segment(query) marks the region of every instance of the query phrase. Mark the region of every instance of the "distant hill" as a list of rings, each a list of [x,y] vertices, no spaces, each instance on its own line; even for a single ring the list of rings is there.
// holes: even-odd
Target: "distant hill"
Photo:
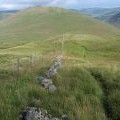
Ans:
[[[0,20],[2,20],[9,16],[14,14],[18,12],[19,11],[14,11],[16,10],[12,11],[0,11]]]
[[[111,24],[114,25],[120,26],[120,25],[119,21],[116,21],[115,19],[119,20],[118,19],[118,17],[120,12],[120,8],[90,8],[88,9],[84,9],[80,11],[82,12],[97,19],[102,20]]]
[[[86,8],[88,9],[83,9],[79,11],[82,12],[86,14],[87,15],[97,18],[103,15],[104,14],[108,13],[110,10],[111,12],[111,10],[104,8]]]
[[[83,9],[79,11],[82,12],[88,15],[98,19],[106,20],[110,18],[112,16],[119,12],[120,12],[120,8],[90,8],[86,9]]]
[[[118,27],[120,27],[120,12],[116,14],[111,17],[108,21],[110,23]]]

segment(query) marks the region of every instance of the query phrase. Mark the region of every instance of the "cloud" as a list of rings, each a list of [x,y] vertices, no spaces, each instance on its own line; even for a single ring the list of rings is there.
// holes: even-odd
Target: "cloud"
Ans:
[[[120,0],[0,0],[0,10],[3,9],[9,9],[7,10],[11,9],[9,10],[14,9],[22,9],[27,8],[33,6],[39,6],[37,5],[44,6],[55,6],[69,8],[74,8],[79,9],[83,8],[98,7],[120,7]]]
[[[77,4],[78,2],[78,0],[66,0],[66,4]]]
[[[23,5],[24,6],[28,6],[28,5],[32,6],[36,5],[49,6],[59,6],[63,7],[61,6],[65,7],[69,5],[76,4],[80,1],[78,0],[0,0],[0,7],[3,3],[5,5],[6,3],[6,6],[3,7],[7,7],[7,3],[8,4],[13,5],[15,6],[16,4],[19,10],[19,6]]]
[[[60,0],[55,0],[51,1],[48,5],[56,5],[61,2],[60,1]]]
[[[48,4],[49,0],[1,0],[0,3],[0,10],[18,10],[23,9],[34,6],[40,5],[44,5]]]
[[[61,0],[55,0],[51,1],[50,5],[59,5],[59,4],[63,5],[76,4],[78,3],[78,0],[63,0],[65,1]]]
[[[14,8],[15,5],[13,4],[3,4],[1,5],[0,6],[0,7],[4,9],[5,8],[11,9]]]
[[[34,6],[31,4],[3,4],[1,5],[0,6],[0,10],[3,10],[1,11],[6,10],[19,10],[23,9]]]
[[[73,6],[79,3],[79,1],[77,0],[53,0],[46,5],[48,6],[54,6],[65,7],[70,8],[68,7]]]

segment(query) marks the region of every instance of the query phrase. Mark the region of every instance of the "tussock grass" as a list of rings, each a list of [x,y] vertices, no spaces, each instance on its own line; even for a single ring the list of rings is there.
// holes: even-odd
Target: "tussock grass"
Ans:
[[[113,120],[119,120],[120,118],[120,113],[119,115],[120,111],[120,71],[118,70],[107,70],[107,71],[103,69],[92,69],[91,72],[93,76],[94,76],[96,80],[100,80],[98,81],[100,82],[104,92],[104,104],[107,116]]]
[[[5,120],[17,120],[20,113],[25,107],[30,106],[34,106],[41,107],[46,109],[52,114],[57,116],[61,116],[62,114],[66,114],[68,115],[70,120],[81,120],[79,119],[86,120],[94,120],[92,119],[101,120],[106,120],[106,118],[103,107],[102,100],[103,93],[101,88],[97,82],[94,78],[88,71],[84,69],[80,69],[72,68],[73,69],[67,68],[61,68],[61,69],[58,74],[58,75],[53,77],[53,81],[54,81],[58,89],[56,93],[52,94],[47,91],[37,84],[36,80],[33,79],[34,75],[30,79],[30,76],[23,76],[18,80],[14,80],[10,82],[2,84],[0,84],[1,92],[0,91],[1,97],[0,101],[1,99],[0,106],[1,106],[0,111],[0,119]],[[44,72],[40,70],[39,73],[41,74]],[[47,65],[45,69],[43,70],[47,69]]]

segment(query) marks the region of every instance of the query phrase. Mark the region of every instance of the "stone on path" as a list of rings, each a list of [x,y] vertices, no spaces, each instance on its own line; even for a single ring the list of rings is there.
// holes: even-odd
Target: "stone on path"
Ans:
[[[42,84],[45,88],[49,88],[49,85],[53,84],[53,81],[50,79],[44,78],[41,82],[41,86]]]
[[[59,57],[56,57],[55,63],[51,66],[45,74],[44,77],[40,76],[38,78],[39,83],[44,87],[44,88],[49,90],[49,92],[55,92],[57,88],[56,87],[53,83],[53,82],[50,78],[56,74],[57,74],[57,72],[61,65],[61,56],[57,56]]]
[[[50,114],[48,114],[47,110],[44,110],[39,108],[33,107],[29,107],[29,109],[28,107],[22,115],[22,120],[68,120],[67,115],[62,115],[61,119],[54,117]]]
[[[28,108],[23,112],[22,116],[22,120],[68,120],[68,116],[66,115],[62,115],[62,117],[60,119],[52,116],[51,114],[48,114],[47,110],[45,110],[38,108],[34,107],[30,107]],[[56,91],[57,88],[56,87],[53,83],[53,82],[50,78],[56,74],[61,65],[61,58],[62,57],[58,56],[55,61],[55,62],[49,69],[44,76],[45,77],[41,76],[40,76],[37,78],[39,83],[46,89],[50,90],[48,91],[52,93]]]

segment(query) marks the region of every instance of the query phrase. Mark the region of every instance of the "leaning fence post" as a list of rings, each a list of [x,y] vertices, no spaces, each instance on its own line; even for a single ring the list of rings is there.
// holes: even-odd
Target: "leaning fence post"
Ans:
[[[11,65],[12,77],[13,80],[14,78],[15,73],[14,70],[15,72],[15,68],[14,65],[15,65],[13,61],[13,59],[11,60],[12,64],[11,62],[12,67]]]
[[[62,57],[63,55],[64,49],[63,51],[64,47],[64,32],[62,36],[61,47],[61,51]]]
[[[19,78],[20,70],[20,59],[18,57],[17,62],[16,68],[17,74],[17,80]]]

